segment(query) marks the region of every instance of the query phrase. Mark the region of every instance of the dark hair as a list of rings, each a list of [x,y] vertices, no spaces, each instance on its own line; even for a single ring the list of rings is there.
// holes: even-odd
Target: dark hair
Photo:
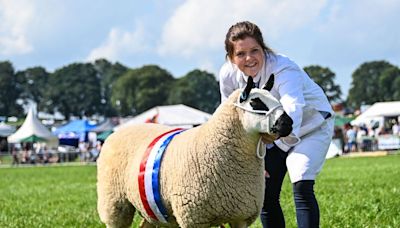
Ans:
[[[244,22],[239,22],[234,25],[231,26],[228,31],[226,35],[225,43],[226,57],[232,58],[233,56],[234,47],[233,42],[238,40],[242,40],[248,37],[254,38],[260,46],[261,46],[265,53],[273,53],[273,50],[266,46],[264,42],[262,34],[258,26],[248,21],[242,21]]]

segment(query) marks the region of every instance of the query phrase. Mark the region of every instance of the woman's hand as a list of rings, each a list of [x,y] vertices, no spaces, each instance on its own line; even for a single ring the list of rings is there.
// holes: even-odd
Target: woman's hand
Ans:
[[[272,135],[265,133],[261,133],[261,139],[264,144],[268,144],[272,143],[279,138],[278,137],[277,135]]]

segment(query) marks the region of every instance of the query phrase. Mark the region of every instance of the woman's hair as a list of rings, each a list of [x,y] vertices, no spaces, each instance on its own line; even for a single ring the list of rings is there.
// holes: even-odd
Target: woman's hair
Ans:
[[[233,42],[238,40],[242,40],[248,37],[254,38],[257,42],[262,48],[266,54],[271,53],[273,53],[273,50],[266,46],[263,40],[263,37],[261,32],[258,26],[248,21],[242,21],[244,22],[239,22],[234,25],[231,26],[228,31],[226,35],[225,43],[226,57],[232,58],[233,57],[234,47]]]

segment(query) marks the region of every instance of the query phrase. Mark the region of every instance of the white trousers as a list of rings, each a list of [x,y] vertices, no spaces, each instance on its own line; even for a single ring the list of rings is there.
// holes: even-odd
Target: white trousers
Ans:
[[[315,180],[316,177],[321,170],[324,163],[326,159],[326,155],[330,145],[332,139],[334,126],[334,118],[331,117],[324,122],[318,129],[307,135],[301,138],[301,142],[290,150],[287,158],[286,163],[290,179],[292,183],[297,182],[301,180]]]

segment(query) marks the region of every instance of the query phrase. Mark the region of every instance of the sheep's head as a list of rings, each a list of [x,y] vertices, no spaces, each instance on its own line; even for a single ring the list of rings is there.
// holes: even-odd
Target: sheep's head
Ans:
[[[253,81],[251,77],[249,77],[247,86],[242,92],[235,105],[244,111],[242,118],[242,124],[246,131],[251,132],[256,131],[258,132],[276,136],[278,138],[287,136],[291,133],[293,121],[286,113],[278,100],[271,95],[270,91],[274,82],[274,75],[271,75],[263,89],[253,88]]]

